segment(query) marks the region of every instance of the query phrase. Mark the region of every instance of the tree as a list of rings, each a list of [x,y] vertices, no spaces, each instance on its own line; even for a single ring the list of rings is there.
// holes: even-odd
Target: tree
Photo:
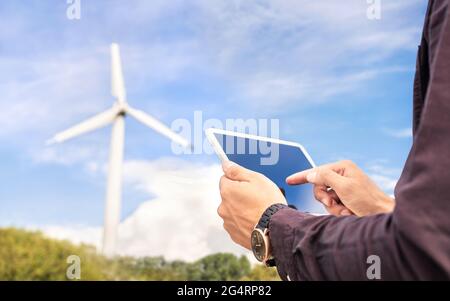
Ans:
[[[255,265],[250,272],[241,279],[241,280],[246,281],[278,281],[281,279],[280,278],[276,269],[277,268],[269,268],[263,265]]]
[[[181,261],[168,261],[162,257],[146,257],[138,258],[123,256],[118,256],[114,258],[107,258],[97,253],[94,247],[87,245],[74,245],[67,241],[56,240],[48,238],[39,232],[33,232],[12,228],[0,228],[0,280],[67,280],[66,273],[68,267],[67,258],[72,255],[78,256],[80,260],[81,274],[81,280],[270,280],[279,279],[274,269],[268,269],[259,265],[251,268],[249,261],[245,256],[238,257],[232,254],[220,253],[207,256],[192,263]]]
[[[210,255],[205,257],[193,264],[193,269],[191,269],[188,278],[191,280],[238,280],[250,272],[250,264],[248,260],[245,256],[237,257],[231,254],[222,253]]]
[[[94,248],[85,245],[79,246],[75,246],[65,241],[59,241],[46,238],[39,232],[29,232],[12,228],[0,229],[0,280],[66,280],[66,270],[68,266],[67,259],[70,255],[76,255],[80,257],[81,261],[81,271],[83,279],[104,279],[106,275],[104,272],[106,265],[106,260],[96,254]]]

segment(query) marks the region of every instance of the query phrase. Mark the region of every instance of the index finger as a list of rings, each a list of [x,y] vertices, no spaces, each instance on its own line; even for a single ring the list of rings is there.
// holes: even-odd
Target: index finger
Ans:
[[[304,184],[308,183],[307,178],[306,178],[308,174],[315,170],[315,168],[311,168],[311,169],[306,170],[293,174],[286,178],[286,183],[290,185],[293,185]]]
[[[308,183],[306,176],[312,172],[317,171],[318,168],[330,169],[336,172],[338,172],[342,167],[339,161],[334,163],[331,163],[322,165],[317,167],[305,170],[291,175],[286,178],[286,183],[290,185],[295,185],[304,184]]]

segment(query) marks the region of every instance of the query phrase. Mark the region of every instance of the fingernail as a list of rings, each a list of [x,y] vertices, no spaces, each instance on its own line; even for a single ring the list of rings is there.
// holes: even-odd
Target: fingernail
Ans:
[[[339,213],[343,216],[348,216],[353,214],[348,210],[348,209],[344,209]]]
[[[308,174],[307,174],[306,178],[309,183],[314,182],[317,174],[316,172],[312,172]]]

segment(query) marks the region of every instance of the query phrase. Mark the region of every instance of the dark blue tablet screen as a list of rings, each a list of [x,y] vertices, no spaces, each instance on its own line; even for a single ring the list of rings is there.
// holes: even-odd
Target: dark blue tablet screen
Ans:
[[[297,172],[312,168],[311,164],[303,153],[299,147],[282,144],[266,142],[263,141],[219,134],[215,134],[216,137],[226,154],[228,159],[246,168],[263,174],[274,182],[283,192],[289,204],[293,205],[298,209],[305,212],[318,213],[325,213],[323,206],[314,198],[312,184],[306,184],[295,186],[287,185],[285,181],[286,177]]]

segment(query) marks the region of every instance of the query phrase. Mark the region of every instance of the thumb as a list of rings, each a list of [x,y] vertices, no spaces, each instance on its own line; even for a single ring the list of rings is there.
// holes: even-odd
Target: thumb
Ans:
[[[223,162],[222,167],[224,173],[227,178],[231,180],[238,181],[248,181],[250,178],[251,171],[231,161],[228,160]]]
[[[310,183],[317,185],[321,185],[333,188],[333,189],[337,189],[341,188],[346,178],[342,176],[331,169],[325,168],[317,168],[312,171],[306,175],[306,180]]]

